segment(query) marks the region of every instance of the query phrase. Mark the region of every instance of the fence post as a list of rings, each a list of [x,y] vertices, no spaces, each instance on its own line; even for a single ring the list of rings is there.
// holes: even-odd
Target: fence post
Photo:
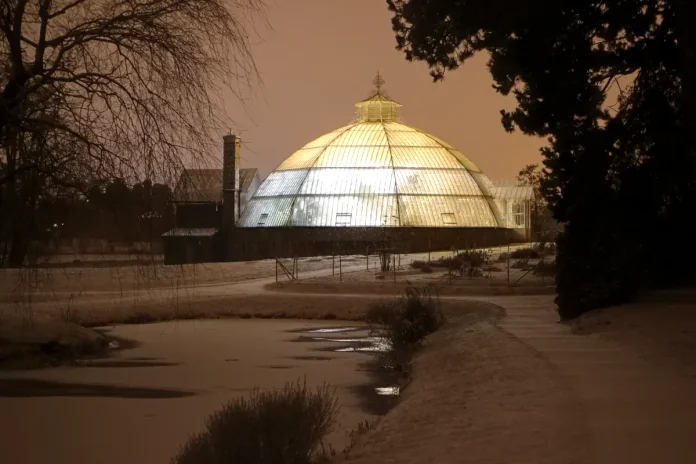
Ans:
[[[454,259],[454,250],[452,250],[452,256],[448,265],[448,276],[449,284],[452,284],[452,274]]]
[[[275,261],[275,278],[276,284],[278,281],[278,258],[276,258]]]
[[[367,247],[366,252],[366,270],[369,271],[369,247]]]
[[[392,257],[393,277],[395,283],[396,281],[396,258],[393,254]]]
[[[508,241],[507,262],[507,280],[508,288],[510,285],[510,244]]]
[[[342,256],[340,253],[339,258],[339,274],[340,282],[342,282]]]
[[[335,254],[332,254],[332,276],[335,276]]]

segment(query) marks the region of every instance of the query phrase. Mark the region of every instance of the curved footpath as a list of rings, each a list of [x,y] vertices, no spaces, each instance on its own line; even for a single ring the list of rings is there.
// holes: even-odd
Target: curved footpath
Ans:
[[[566,417],[587,430],[586,459],[578,462],[601,463],[696,463],[696,447],[693,442],[696,432],[694,417],[696,413],[696,377],[688,369],[675,369],[657,355],[641,357],[635,348],[609,340],[597,335],[573,335],[568,326],[557,323],[551,297],[512,297],[492,301],[505,307],[508,315],[499,322],[499,327],[532,349],[553,366],[582,407],[582,417]]]
[[[638,357],[634,349],[596,335],[574,335],[567,325],[558,324],[551,296],[486,298],[488,302],[504,307],[507,314],[493,323],[462,324],[457,318],[441,332],[431,337],[430,347],[414,361],[414,380],[405,393],[402,401],[383,421],[376,433],[367,437],[351,456],[355,462],[373,462],[376,455],[384,462],[419,463],[431,461],[445,463],[612,463],[696,463],[696,448],[693,444],[696,382],[693,372],[671,370],[657,357]]]
[[[474,297],[442,296],[445,301],[484,301],[504,308],[506,314],[492,324],[478,323],[475,331],[454,323],[451,331],[435,335],[431,349],[437,350],[441,339],[445,366],[429,366],[420,358],[416,360],[413,385],[407,389],[402,403],[386,418],[383,430],[416,401],[440,401],[442,414],[404,418],[396,422],[399,429],[417,423],[422,427],[405,435],[408,453],[399,453],[395,443],[377,433],[372,439],[383,441],[393,452],[376,454],[393,462],[421,463],[434,457],[440,462],[494,462],[615,464],[620,463],[696,463],[696,446],[692,443],[696,433],[696,376],[693,370],[680,368],[656,352],[650,353],[599,335],[575,335],[567,324],[559,324],[552,295],[535,296]],[[465,446],[467,433],[478,429],[470,423],[459,434],[446,433],[460,401],[466,409],[458,419],[463,422],[486,419],[485,439]],[[425,446],[423,439],[429,426],[432,437],[450,437],[440,446]],[[450,382],[427,387],[443,370],[449,373]],[[420,398],[416,387],[419,383],[434,391]],[[265,291],[259,281],[245,285],[248,290]],[[478,371],[475,379],[466,381],[466,372]],[[304,298],[327,295],[294,293]],[[349,295],[357,298],[375,295]],[[429,349],[423,355],[434,356]],[[498,386],[487,392],[493,383]]]

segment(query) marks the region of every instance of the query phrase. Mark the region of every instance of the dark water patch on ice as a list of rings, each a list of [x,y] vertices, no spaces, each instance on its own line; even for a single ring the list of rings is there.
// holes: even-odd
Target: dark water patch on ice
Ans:
[[[17,398],[42,397],[97,397],[139,399],[169,399],[193,396],[195,393],[183,390],[140,387],[132,387],[116,385],[71,383],[56,382],[45,380],[22,378],[1,378],[0,383],[0,397]]]
[[[314,361],[328,361],[334,359],[334,358],[327,356],[292,356],[288,358],[291,359],[297,360]]]

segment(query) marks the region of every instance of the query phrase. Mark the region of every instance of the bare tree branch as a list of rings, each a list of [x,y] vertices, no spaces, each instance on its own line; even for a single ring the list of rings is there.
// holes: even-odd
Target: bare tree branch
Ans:
[[[158,165],[156,161],[177,159],[202,162],[209,154],[217,132],[225,127],[220,96],[223,89],[237,96],[241,102],[247,89],[259,80],[249,47],[249,31],[253,29],[253,18],[263,19],[264,4],[257,0],[151,0],[147,1],[127,0],[14,0],[13,8],[0,18],[0,30],[4,31],[0,52],[12,58],[10,68],[1,81],[0,120],[3,139],[11,126],[29,128],[24,120],[35,96],[46,91],[59,93],[57,112],[68,134],[79,134],[110,155],[122,150],[122,160],[129,159],[128,166],[122,165],[128,176],[137,176],[145,161],[148,166]]]

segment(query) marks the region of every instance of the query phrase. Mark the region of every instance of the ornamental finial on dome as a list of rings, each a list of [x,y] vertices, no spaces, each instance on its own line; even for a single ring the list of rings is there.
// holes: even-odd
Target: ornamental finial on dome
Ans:
[[[375,85],[377,95],[381,95],[381,89],[382,87],[385,83],[385,81],[380,74],[379,70],[376,76],[373,80],[373,84]]]
[[[388,122],[397,120],[397,108],[402,105],[392,100],[383,92],[383,87],[385,82],[378,70],[376,77],[372,81],[375,87],[374,93],[368,98],[354,105],[359,109],[359,119],[363,122]]]

